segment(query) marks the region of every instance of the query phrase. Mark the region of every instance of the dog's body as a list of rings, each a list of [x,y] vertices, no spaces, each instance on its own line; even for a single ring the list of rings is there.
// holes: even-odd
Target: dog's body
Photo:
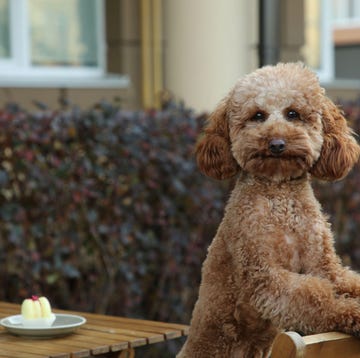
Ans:
[[[360,150],[339,110],[324,94],[314,74],[300,64],[281,64],[262,68],[240,80],[211,116],[207,128],[197,147],[198,162],[201,170],[208,175],[220,179],[239,175],[236,184],[225,210],[224,218],[210,247],[203,268],[199,297],[194,309],[189,336],[178,358],[252,358],[268,357],[274,337],[280,330],[295,330],[306,334],[335,330],[360,335],[360,276],[342,266],[333,248],[333,239],[330,228],[313,193],[309,179],[311,175],[324,180],[336,180],[345,176],[357,160]]]

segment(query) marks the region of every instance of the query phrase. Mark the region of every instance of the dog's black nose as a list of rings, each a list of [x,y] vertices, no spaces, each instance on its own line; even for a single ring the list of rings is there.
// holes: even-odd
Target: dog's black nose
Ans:
[[[282,139],[272,139],[269,143],[269,150],[270,150],[272,154],[278,154],[282,153],[285,149],[286,148],[286,144],[284,140]]]

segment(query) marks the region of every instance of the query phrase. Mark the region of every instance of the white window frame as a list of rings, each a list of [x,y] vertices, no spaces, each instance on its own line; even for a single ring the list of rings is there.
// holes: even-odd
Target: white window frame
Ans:
[[[332,37],[333,14],[332,9],[332,2],[328,0],[321,0],[320,4],[321,8],[320,30],[321,42],[320,40],[321,47],[320,54],[321,52],[320,66],[316,71],[320,81],[325,83],[334,81],[334,49]]]
[[[85,86],[102,87],[126,87],[130,80],[125,76],[115,75],[109,76],[106,74],[105,21],[105,5],[104,0],[96,0],[97,26],[96,30],[98,47],[98,65],[96,68],[84,67],[78,67],[74,68],[62,66],[53,67],[47,66],[35,66],[31,65],[30,50],[29,27],[29,21],[28,0],[9,0],[10,12],[10,59],[0,59],[0,86],[4,87],[8,86],[25,87],[81,87]]]
[[[350,16],[348,15],[338,18],[334,18],[333,22],[333,26],[336,28],[344,28],[359,27],[360,25],[360,4],[358,1],[355,6],[357,14],[354,14],[354,16]],[[340,4],[341,4],[343,14],[344,13],[349,13],[349,9],[350,5],[349,0],[342,0]]]

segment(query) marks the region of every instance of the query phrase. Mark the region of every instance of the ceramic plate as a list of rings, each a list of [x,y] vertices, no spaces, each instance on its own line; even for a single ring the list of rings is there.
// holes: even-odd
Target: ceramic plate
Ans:
[[[0,323],[6,330],[13,334],[22,336],[35,337],[41,338],[52,337],[64,335],[71,333],[86,322],[85,318],[80,316],[68,314],[55,314],[56,318],[54,322],[51,327],[37,328],[25,327],[21,324],[22,320],[21,315],[16,315],[7,317],[1,320]]]

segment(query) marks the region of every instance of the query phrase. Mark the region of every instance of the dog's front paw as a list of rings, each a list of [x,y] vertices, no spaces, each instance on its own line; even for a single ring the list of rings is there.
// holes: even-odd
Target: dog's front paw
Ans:
[[[355,311],[343,316],[338,326],[337,324],[336,330],[342,331],[343,332],[360,338],[360,311],[358,310]]]
[[[350,334],[358,338],[360,338],[360,317],[355,317],[357,318],[354,318],[351,326],[349,331],[345,333],[347,333]]]

